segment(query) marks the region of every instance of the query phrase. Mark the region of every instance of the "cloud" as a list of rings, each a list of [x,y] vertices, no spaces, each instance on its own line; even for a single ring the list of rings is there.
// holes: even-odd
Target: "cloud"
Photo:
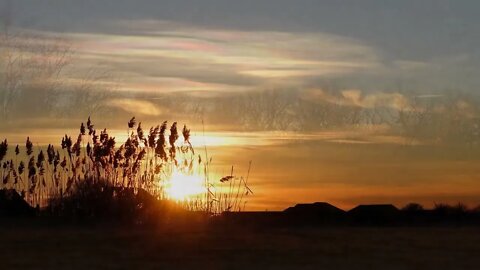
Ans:
[[[410,108],[410,103],[407,97],[399,93],[392,93],[378,92],[365,94],[360,89],[351,89],[339,91],[339,94],[335,95],[322,90],[323,89],[312,89],[304,92],[302,98],[306,100],[317,102],[327,102],[345,106],[355,106],[370,109],[378,107],[389,108],[397,110],[405,110]]]
[[[352,90],[346,90],[342,91],[342,95],[347,102],[356,106],[365,108],[386,107],[395,109],[400,110],[408,107],[409,103],[408,99],[401,94],[397,93],[387,93],[381,92],[370,94],[363,95],[361,90],[354,89]]]
[[[272,85],[287,84],[302,87],[314,78],[343,75],[377,69],[380,63],[376,50],[354,39],[326,33],[312,32],[242,31],[202,27],[155,20],[117,20],[117,26],[125,26],[124,33],[65,33],[75,43],[77,61],[85,68],[87,63],[100,65],[121,75],[129,90],[140,91],[147,89],[165,89],[165,91],[188,91],[205,89],[209,91],[239,91],[265,88]],[[176,85],[167,85],[174,80]]]
[[[159,116],[162,112],[159,107],[152,103],[148,101],[135,99],[130,99],[124,98],[126,99],[114,99],[108,102],[107,106],[123,110],[136,115],[137,114],[149,116]]]
[[[234,92],[275,87],[316,88],[324,87],[323,82],[339,82],[345,90],[351,88],[364,90],[387,89],[393,92],[403,87],[419,92],[427,91],[435,94],[440,89],[457,87],[477,89],[478,83],[474,74],[477,65],[470,66],[463,63],[470,61],[466,52],[463,57],[448,54],[441,59],[435,58],[422,59],[407,58],[397,55],[387,55],[383,49],[363,40],[333,32],[309,31],[280,31],[261,29],[247,31],[219,26],[207,26],[195,25],[184,22],[137,18],[139,19],[111,19],[97,22],[101,31],[67,32],[63,35],[75,42],[76,58],[75,67],[86,70],[94,64],[115,72],[125,85],[118,89],[131,91],[160,92],[190,91],[201,92]]]

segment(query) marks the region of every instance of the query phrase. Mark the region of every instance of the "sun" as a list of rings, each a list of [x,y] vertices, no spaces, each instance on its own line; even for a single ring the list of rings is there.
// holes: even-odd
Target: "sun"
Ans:
[[[206,191],[203,179],[197,175],[190,175],[184,174],[180,172],[175,171],[171,176],[169,180],[166,185],[166,193],[168,197],[174,200],[180,201],[184,201],[202,194]]]

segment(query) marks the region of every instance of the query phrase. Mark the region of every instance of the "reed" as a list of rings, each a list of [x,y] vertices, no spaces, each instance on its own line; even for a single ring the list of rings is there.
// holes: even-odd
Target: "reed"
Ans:
[[[50,144],[45,148],[35,147],[28,136],[25,145],[25,153],[21,153],[19,145],[14,148],[15,159],[5,160],[9,148],[7,139],[0,143],[1,181],[2,188],[17,190],[32,206],[44,207],[50,204],[57,204],[65,199],[82,198],[81,193],[86,193],[88,189],[109,192],[113,190],[112,196],[127,192],[134,194],[145,192],[159,201],[172,200],[167,188],[173,174],[194,175],[203,179],[204,192],[175,202],[187,210],[206,212],[213,215],[228,211],[241,211],[245,204],[245,198],[254,192],[247,186],[251,163],[246,178],[234,176],[233,166],[230,174],[215,181],[211,178],[209,168],[212,161],[205,148],[204,158],[196,152],[190,141],[191,133],[185,124],[179,133],[177,122],[168,125],[167,121],[149,129],[148,134],[144,131],[141,123],[134,117],[127,122],[127,140],[118,146],[115,137],[111,136],[107,129],[97,130],[89,117],[85,123],[80,124],[78,136],[73,138],[65,134],[58,148]]]

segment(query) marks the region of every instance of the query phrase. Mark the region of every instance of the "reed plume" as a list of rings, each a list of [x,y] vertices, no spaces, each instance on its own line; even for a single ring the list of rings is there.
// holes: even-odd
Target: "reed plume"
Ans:
[[[193,196],[179,203],[187,209],[215,214],[225,211],[240,210],[239,206],[245,195],[251,192],[244,178],[233,176],[233,167],[231,174],[216,181],[210,181],[207,168],[213,159],[205,158],[205,163],[200,155],[196,155],[192,144],[190,131],[185,124],[180,132],[184,142],[178,143],[180,137],[177,127],[177,122],[173,122],[168,129],[168,121],[149,128],[146,135],[141,122],[137,122],[134,116],[127,122],[128,136],[125,142],[117,146],[116,138],[109,133],[107,129],[96,130],[90,118],[80,124],[79,133],[75,141],[67,133],[63,136],[58,150],[51,143],[44,149],[39,147],[35,156],[32,141],[28,136],[25,143],[26,153],[26,160],[21,160],[17,163],[20,152],[19,146],[15,146],[15,162],[13,159],[2,163],[2,183],[4,187],[14,187],[20,194],[25,194],[30,204],[44,206],[69,198],[74,198],[81,188],[102,186],[101,191],[113,190],[112,196],[127,193],[137,194],[144,192],[160,200],[168,199],[167,186],[173,173],[177,172],[187,175],[196,173],[205,179],[205,193],[197,196]],[[0,163],[7,157],[8,144],[6,139],[0,143]],[[222,184],[228,184],[228,189],[221,188]]]

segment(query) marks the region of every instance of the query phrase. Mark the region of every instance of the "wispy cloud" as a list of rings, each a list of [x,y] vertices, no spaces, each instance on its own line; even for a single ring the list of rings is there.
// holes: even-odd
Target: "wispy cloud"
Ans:
[[[110,101],[105,105],[115,108],[131,113],[134,115],[159,116],[162,112],[159,107],[152,103],[148,101],[135,99],[128,99],[114,99]]]
[[[399,93],[388,93],[384,92],[364,93],[358,89],[341,90],[337,95],[332,94],[321,89],[309,89],[311,90],[304,91],[303,98],[316,102],[327,102],[345,106],[356,106],[368,109],[379,108],[377,107],[389,108],[399,110],[406,110],[410,108],[410,102],[407,97]]]
[[[124,25],[124,33],[71,33],[67,35],[77,44],[77,60],[81,63],[94,63],[128,76],[122,76],[129,90],[144,91],[150,89],[161,89],[165,91],[237,91],[259,89],[282,81],[291,85],[301,86],[307,84],[310,78],[343,74],[374,69],[380,65],[379,57],[374,49],[355,39],[324,33],[297,33],[265,31],[244,31],[203,28],[170,22],[137,20],[138,21],[117,21],[117,27]],[[168,84],[175,80],[175,85]]]

